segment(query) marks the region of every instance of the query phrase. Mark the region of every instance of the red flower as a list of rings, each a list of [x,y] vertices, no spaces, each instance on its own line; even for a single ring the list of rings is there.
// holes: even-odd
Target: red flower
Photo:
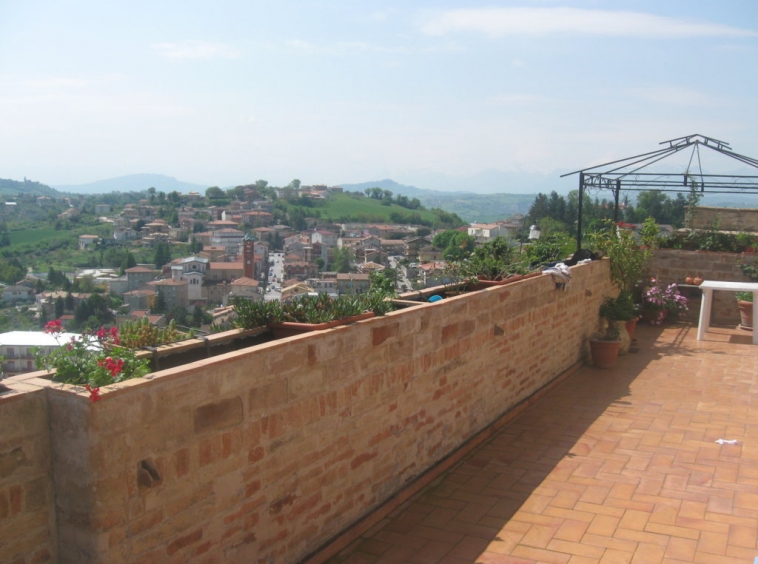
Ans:
[[[104,360],[97,361],[99,366],[105,366],[106,370],[110,372],[113,378],[116,378],[118,374],[122,372],[124,367],[124,363],[123,359],[113,359],[112,357],[108,357]]]
[[[97,331],[96,335],[98,339],[99,340],[101,341],[107,338],[107,330],[103,327],[102,327]]]
[[[85,389],[90,392],[90,399],[93,403],[99,401],[101,398],[100,393],[100,389],[99,387],[91,388],[89,384],[85,385]]]
[[[46,324],[44,328],[44,332],[53,334],[54,333],[58,333],[62,332],[62,323],[60,319],[59,320],[51,321]]]
[[[115,327],[111,327],[110,332],[110,339],[112,340],[113,344],[118,345],[120,344],[120,340],[118,328],[114,326]]]

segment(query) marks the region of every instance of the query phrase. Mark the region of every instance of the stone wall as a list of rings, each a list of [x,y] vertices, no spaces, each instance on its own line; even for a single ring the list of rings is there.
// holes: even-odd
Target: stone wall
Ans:
[[[691,251],[668,249],[658,249],[648,265],[647,276],[659,278],[662,283],[669,284],[674,283],[683,284],[688,276],[700,276],[708,280],[745,282],[750,280],[741,272],[740,263],[755,264],[758,254],[752,253],[733,253],[702,251]],[[714,293],[714,300],[711,317],[714,324],[739,325],[740,319],[734,292],[719,291]],[[682,289],[683,293],[689,293],[691,298],[690,316],[696,320],[699,313],[700,292],[695,289]]]
[[[720,230],[731,231],[758,232],[758,209],[711,207],[696,207],[693,217],[693,227],[696,229],[710,229],[715,227]]]
[[[341,328],[272,342],[157,373],[103,392],[100,402],[32,376],[23,383],[44,386],[49,406],[52,470],[55,480],[60,563],[128,563],[295,562],[370,512],[508,410],[587,356],[586,337],[597,328],[599,303],[612,292],[606,260],[572,268],[573,283],[567,291],[558,290],[549,275],[410,308]]]
[[[57,561],[57,543],[53,497],[47,401],[45,390],[17,383],[12,391],[0,385],[0,562],[12,564],[38,564]]]

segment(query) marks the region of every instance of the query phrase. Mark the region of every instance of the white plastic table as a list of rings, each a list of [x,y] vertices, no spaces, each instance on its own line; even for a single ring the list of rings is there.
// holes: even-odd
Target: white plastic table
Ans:
[[[699,286],[702,291],[702,298],[697,337],[697,340],[703,340],[704,335],[707,331],[710,321],[710,317],[713,300],[713,290],[723,290],[737,292],[741,291],[753,293],[753,314],[754,324],[758,318],[758,283],[715,281],[710,281],[706,280]],[[753,329],[752,343],[758,345],[758,331]]]

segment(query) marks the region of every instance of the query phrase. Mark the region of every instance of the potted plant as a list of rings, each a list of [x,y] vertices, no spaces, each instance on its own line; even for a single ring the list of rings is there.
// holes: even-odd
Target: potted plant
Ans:
[[[679,293],[678,286],[674,283],[667,286],[661,285],[655,278],[651,279],[649,287],[644,290],[643,295],[642,315],[644,319],[655,325],[659,325],[670,315],[677,318],[688,309],[688,299]]]
[[[174,320],[164,327],[158,327],[150,322],[147,315],[139,319],[122,323],[119,329],[120,346],[132,349],[137,349],[148,346],[152,347],[194,337],[195,333],[194,328],[185,333],[179,330]]]
[[[612,368],[616,362],[622,342],[618,323],[631,321],[636,314],[633,301],[628,293],[622,292],[616,298],[606,297],[600,308],[599,314],[606,322],[605,331],[593,334],[589,339],[593,364],[599,368]]]
[[[394,308],[394,304],[384,292],[371,292],[366,294],[339,296],[333,299],[326,294],[304,295],[290,302],[270,301],[253,301],[238,297],[234,302],[236,316],[234,323],[236,327],[247,329],[269,326],[276,337],[284,337],[311,331],[322,330],[387,313]]]
[[[752,292],[736,292],[736,297],[741,319],[740,325],[740,329],[748,331],[752,331],[753,325],[753,296]]]
[[[741,321],[740,328],[744,330],[752,330],[753,322],[753,294],[750,292],[737,292],[736,297],[740,314]],[[749,264],[741,263],[740,267],[745,276],[752,282],[758,282],[758,267],[754,264]]]
[[[73,337],[51,353],[44,355],[39,347],[32,350],[36,365],[50,372],[55,371],[52,381],[82,386],[89,392],[91,401],[95,402],[100,399],[100,387],[143,376],[150,372],[148,359],[138,358],[134,350],[119,346],[120,342],[118,329],[114,327],[108,330],[103,327],[95,333],[82,334],[80,338]],[[46,324],[44,331],[54,335],[57,341],[63,331],[61,320],[56,320]]]
[[[658,227],[653,218],[647,218],[642,226],[639,242],[635,237],[634,232],[626,228],[621,228],[611,222],[606,222],[605,227],[591,235],[591,244],[595,249],[603,252],[610,259],[610,273],[612,282],[619,290],[633,294],[643,275],[657,242]]]

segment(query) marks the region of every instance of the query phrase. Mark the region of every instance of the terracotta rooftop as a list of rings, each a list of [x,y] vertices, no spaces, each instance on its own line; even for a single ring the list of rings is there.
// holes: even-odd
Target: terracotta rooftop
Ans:
[[[363,530],[355,529],[308,562],[364,564],[539,564],[681,563],[748,564],[758,558],[758,449],[757,445],[758,347],[750,345],[751,334],[732,329],[712,328],[703,342],[696,341],[697,325],[689,323],[665,327],[638,326],[633,351],[609,371],[584,366],[535,400],[493,425],[456,454],[405,503],[376,512],[364,521]],[[718,439],[737,442],[719,445]]]

